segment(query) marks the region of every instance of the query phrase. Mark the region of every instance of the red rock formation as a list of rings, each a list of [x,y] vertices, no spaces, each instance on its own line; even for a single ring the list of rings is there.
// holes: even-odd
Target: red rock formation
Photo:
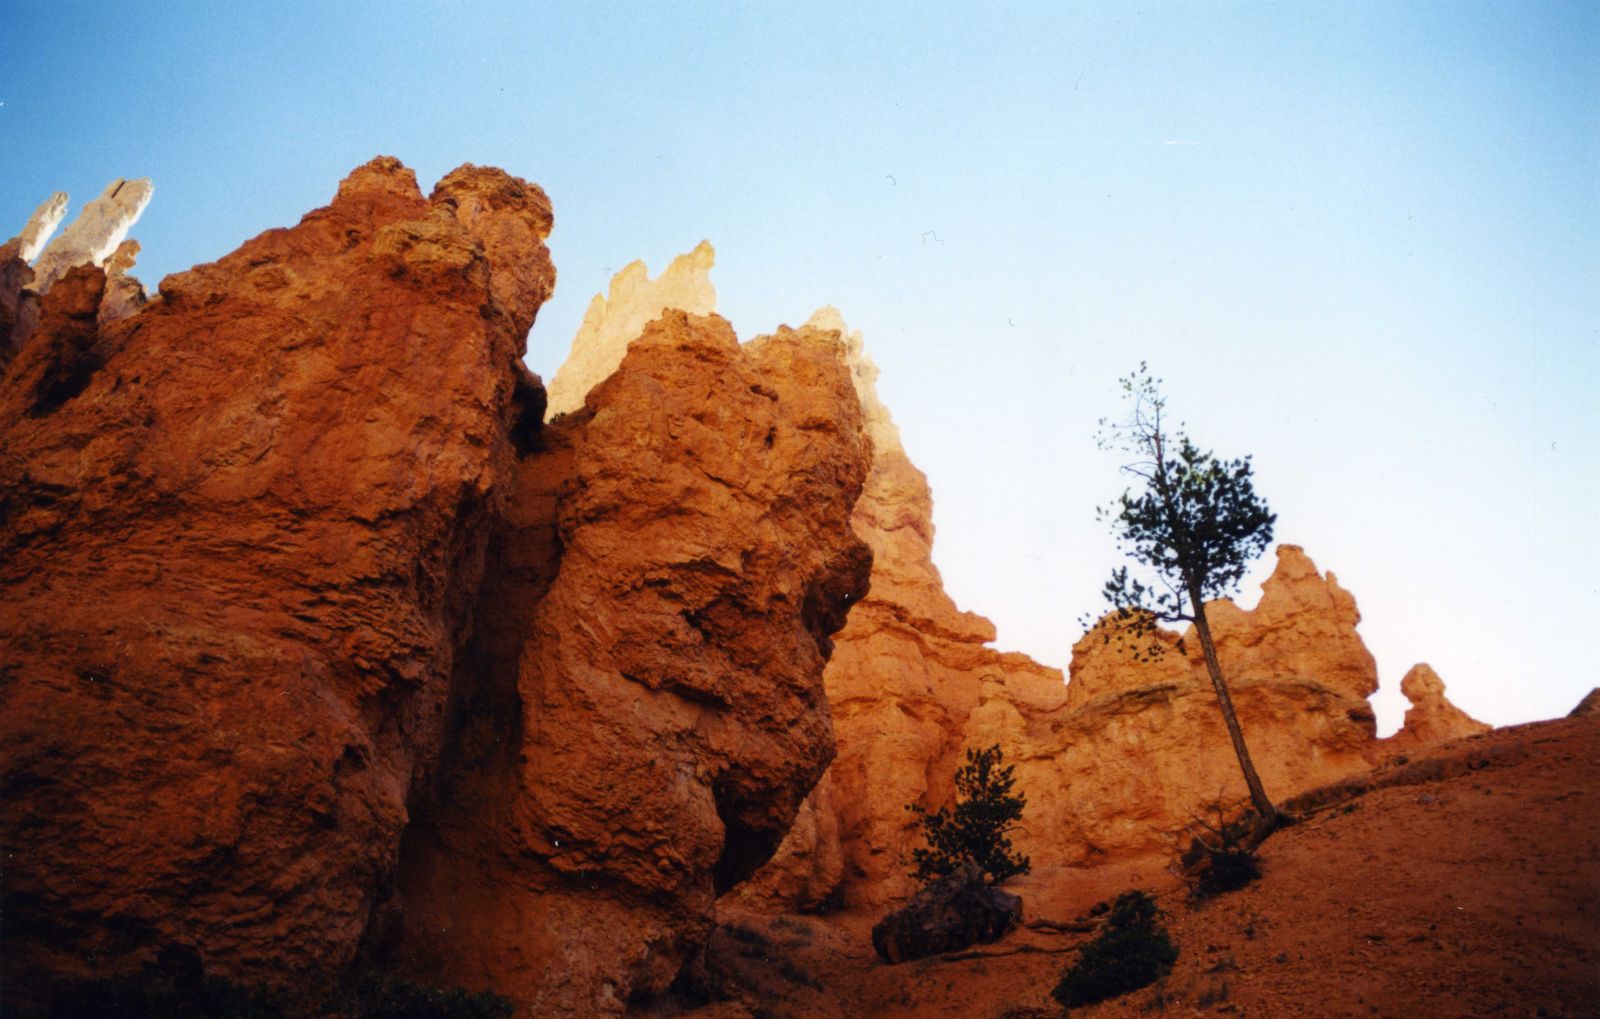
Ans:
[[[766,862],[834,752],[821,668],[849,606],[864,594],[871,553],[847,526],[871,454],[841,343],[829,332],[784,330],[740,348],[724,321],[674,315],[655,323],[580,411],[545,431],[543,389],[520,363],[524,337],[555,279],[545,246],[551,210],[540,190],[499,171],[462,166],[423,199],[409,170],[381,158],[351,174],[331,205],[216,262],[166,279],[155,301],[113,303],[105,269],[73,267],[44,295],[0,389],[0,758],[5,772],[7,992],[37,1000],[51,983],[135,970],[174,946],[194,953],[209,974],[306,993],[358,963],[509,994],[540,1014],[617,1012],[628,997],[662,990],[710,927],[713,899]],[[114,281],[134,254],[127,246],[113,260]]]
[[[496,488],[508,474],[522,338],[554,281],[543,239],[552,220],[542,191],[499,172],[462,168],[423,198],[410,171],[385,158],[354,171],[331,203],[292,228],[268,231],[221,260],[165,279],[158,299],[132,316],[96,324],[105,275],[91,266],[70,270],[44,297],[40,324],[0,383],[0,708],[0,755],[5,781],[7,991],[26,991],[48,977],[96,976],[137,966],[165,945],[192,946],[211,973],[283,986],[335,970],[353,957],[378,890],[392,871],[412,789],[433,763],[446,693],[478,576]]]
[[[1423,749],[1448,741],[1488,731],[1491,727],[1472,718],[1451,703],[1445,696],[1445,684],[1429,665],[1421,662],[1410,669],[1401,682],[1401,691],[1411,704],[1405,715],[1402,728],[1385,742],[1385,748],[1393,751]]]
[[[588,393],[584,408],[546,428],[544,453],[519,465],[507,528],[498,539],[488,595],[495,603],[475,652],[488,685],[461,711],[463,739],[434,808],[409,838],[402,876],[404,969],[511,995],[535,1015],[619,1014],[629,997],[662,991],[711,928],[713,899],[767,860],[832,755],[833,745],[820,678],[831,636],[865,588],[870,555],[846,524],[866,470],[868,447],[840,345],[830,333],[785,330],[740,347],[724,320],[667,312],[633,342],[619,370]]]
[[[1175,832],[1217,800],[1230,805],[1246,794],[1195,636],[1163,632],[1157,635],[1168,651],[1151,661],[1139,661],[1100,630],[1090,630],[1074,648],[1070,682],[1059,706],[998,683],[969,721],[963,737],[973,746],[998,742],[1017,769],[1017,787],[1029,794],[1028,831],[1050,834],[1019,844],[1040,871],[1167,849]],[[1258,606],[1247,612],[1222,599],[1207,605],[1219,654],[1249,748],[1268,792],[1277,800],[1370,768],[1376,751],[1375,718],[1365,697],[1376,688],[1375,664],[1354,630],[1359,617],[1353,600],[1331,574],[1323,577],[1298,547],[1279,546],[1277,568],[1263,586]]]
[[[775,860],[740,896],[758,906],[807,909],[826,903],[880,906],[904,897],[915,887],[907,875],[910,851],[922,841],[905,804],[934,808],[949,801],[953,772],[961,749],[999,743],[1027,798],[1026,831],[1016,838],[1040,874],[1126,855],[1165,851],[1188,820],[1219,799],[1229,803],[1243,796],[1243,783],[1196,641],[1165,630],[1155,636],[1169,652],[1142,663],[1097,629],[1074,647],[1069,682],[1022,655],[1002,655],[985,646],[994,633],[986,620],[954,609],[931,561],[931,501],[925,480],[907,458],[870,385],[876,374],[853,336],[859,383],[878,450],[854,524],[875,551],[872,591],[852,613],[826,674],[839,756]],[[1270,794],[1280,799],[1364,770],[1400,749],[1478,731],[1478,725],[1444,701],[1441,690],[1412,683],[1421,721],[1393,742],[1378,741],[1368,696],[1378,688],[1375,664],[1356,631],[1359,615],[1352,597],[1294,546],[1283,546],[1256,608],[1246,611],[1223,599],[1207,606],[1217,647],[1254,760]]]
[[[106,291],[99,299],[99,316],[106,321],[133,313],[148,300],[142,285],[129,275],[139,248],[138,242],[124,239],[154,192],[148,179],[126,180],[115,180],[98,199],[91,201],[63,234],[45,246],[66,212],[67,195],[58,191],[37,208],[18,236],[0,246],[0,373],[4,371],[37,324],[40,296],[71,270],[80,266],[104,267],[108,278]]]
[[[824,676],[840,753],[774,862],[741,896],[747,900],[813,908],[847,893],[851,902],[880,904],[909,894],[914,889],[901,858],[914,839],[914,819],[904,807],[913,801],[934,808],[953,792],[952,776],[963,749],[962,733],[987,683],[1005,676],[1061,691],[1061,673],[1016,654],[1003,654],[985,645],[995,636],[992,623],[958,609],[945,592],[932,558],[932,500],[926,478],[906,455],[896,426],[875,392],[878,370],[864,352],[860,333],[850,333],[834,309],[823,309],[808,324],[845,335],[851,354],[857,388],[873,441],[872,467],[852,525],[874,552],[871,590],[850,614]]]
[[[32,268],[22,253],[22,241],[14,238],[0,246],[0,374],[4,373],[27,337],[32,333],[38,315],[38,297],[30,288],[34,276]]]
[[[904,858],[918,837],[905,804],[942,805],[963,748],[1000,743],[1029,801],[1022,849],[1040,872],[1158,848],[1204,802],[1239,795],[1237,769],[1198,656],[1178,650],[1141,666],[1091,634],[1074,649],[1073,677],[988,647],[994,628],[950,602],[931,560],[931,496],[872,387],[876,370],[834,312],[740,348],[726,322],[645,307],[672,287],[606,308],[653,319],[608,379],[581,384],[583,407],[544,427],[544,391],[520,364],[524,336],[555,278],[543,243],[552,222],[542,191],[498,171],[463,166],[424,199],[399,163],[378,159],[347,178],[331,205],[210,265],[168,278],[148,305],[101,268],[73,267],[36,301],[17,250],[0,254],[0,322],[18,342],[0,380],[0,748],[7,991],[26,1000],[48,981],[130,970],[169,946],[193,949],[211,974],[305,990],[361,961],[436,982],[506,992],[535,1014],[620,1014],[628,1000],[662,991],[712,927],[714,902],[782,848],[748,898],[791,905],[886,902],[911,891]],[[1395,749],[1476,730],[1427,671],[1406,679],[1415,708],[1395,746],[1375,742],[1368,697],[1377,682],[1351,597],[1288,545],[1255,610],[1211,606],[1220,655],[1267,789],[1280,799],[1359,770]]]

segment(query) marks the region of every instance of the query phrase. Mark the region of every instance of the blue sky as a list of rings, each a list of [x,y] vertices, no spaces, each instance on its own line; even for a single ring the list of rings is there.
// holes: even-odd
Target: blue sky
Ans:
[[[996,620],[1001,643],[1063,666],[1114,556],[1092,510],[1120,490],[1115,463],[1093,449],[1094,420],[1116,410],[1116,378],[1148,359],[1196,438],[1227,456],[1252,452],[1282,540],[1298,543],[1356,594],[1385,686],[1426,659],[1466,710],[1499,724],[1562,714],[1600,679],[1587,639],[1600,615],[1600,425],[1600,5],[1572,4],[1022,4],[106,5],[11,4],[0,48],[0,232],[10,234],[51,190],[70,191],[74,210],[116,176],[152,176],[157,193],[134,233],[145,247],[137,274],[150,283],[327,202],[341,176],[376,153],[399,155],[429,186],[459,162],[495,164],[543,185],[555,202],[558,290],[530,337],[530,365],[549,378],[593,293],[634,257],[656,268],[705,237],[717,245],[720,306],[747,339],[833,303],[865,334],[908,448],[935,488],[938,562],[957,601]],[[1397,724],[1404,701],[1392,690],[1377,701],[1385,730]]]

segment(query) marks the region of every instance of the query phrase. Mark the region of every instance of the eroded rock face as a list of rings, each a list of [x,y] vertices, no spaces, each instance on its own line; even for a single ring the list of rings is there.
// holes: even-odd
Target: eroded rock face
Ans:
[[[36,209],[16,239],[18,243],[16,255],[24,261],[31,262],[36,259],[65,215],[69,196],[64,192],[55,192]]]
[[[64,271],[42,295],[18,286],[30,323],[0,390],[0,753],[7,782],[7,990],[37,1001],[52,983],[135,970],[168,951],[192,952],[209,975],[309,994],[355,965],[509,994],[538,1014],[604,1014],[665,988],[712,925],[712,902],[768,860],[834,753],[821,670],[848,609],[865,594],[871,552],[848,527],[871,451],[842,343],[827,330],[784,330],[741,347],[724,321],[659,312],[611,377],[587,386],[585,406],[546,429],[544,389],[521,365],[524,336],[555,281],[546,248],[551,209],[540,189],[495,170],[462,166],[423,198],[409,170],[383,158],[355,171],[329,206],[214,263],[167,278],[153,301],[125,286],[136,243]],[[646,312],[624,284],[595,343]],[[13,241],[7,265],[32,276]]]
[[[138,242],[124,239],[153,193],[148,180],[114,181],[100,198],[90,204],[70,227],[47,248],[46,243],[65,215],[68,195],[58,191],[38,207],[18,236],[0,246],[0,372],[4,372],[37,327],[40,313],[39,297],[76,266],[104,267],[108,277],[97,316],[102,323],[132,314],[148,300],[142,285],[129,274],[139,249]]]
[[[796,827],[774,861],[741,896],[749,900],[809,909],[837,902],[878,905],[906,896],[914,889],[904,859],[915,838],[914,818],[904,807],[913,801],[933,809],[953,792],[952,775],[966,745],[962,735],[986,684],[1010,676],[1018,685],[1064,693],[1061,674],[1019,655],[1003,654],[985,646],[995,635],[988,620],[959,610],[945,593],[932,557],[932,501],[926,478],[907,456],[892,418],[876,394],[877,368],[866,355],[859,332],[848,331],[836,310],[829,308],[815,314],[808,325],[840,332],[850,351],[852,374],[873,441],[872,468],[851,522],[873,551],[871,590],[851,612],[824,676],[840,753],[808,805],[814,821]]]
[[[33,279],[33,271],[29,262],[20,255],[21,242],[14,238],[0,246],[0,373],[4,372],[36,325],[39,312],[38,297],[29,287]]]
[[[78,215],[39,255],[34,265],[35,276],[34,287],[41,293],[47,292],[54,283],[70,269],[79,265],[101,266],[120,245],[151,199],[153,187],[149,178],[119,179],[110,183],[101,195],[87,204]],[[53,207],[48,203],[34,216],[46,223]],[[31,219],[27,230],[36,230],[36,223]]]
[[[984,645],[994,636],[989,622],[951,605],[932,562],[931,498],[925,480],[905,454],[871,386],[877,373],[831,308],[812,321],[848,335],[877,452],[854,525],[875,551],[871,593],[851,614],[826,675],[839,749],[837,759],[807,806],[813,819],[793,830],[772,863],[740,894],[756,906],[809,909],[842,904],[880,907],[912,893],[908,857],[922,839],[906,804],[935,809],[951,800],[953,773],[964,748],[999,744],[1027,798],[1027,836],[1017,836],[1037,872],[1170,849],[1185,824],[1217,800],[1230,805],[1245,794],[1242,779],[1194,634],[1157,633],[1167,653],[1140,663],[1101,629],[1088,634],[1072,650],[1071,681],[1019,654],[1000,654]],[[1359,615],[1353,597],[1294,546],[1283,546],[1256,608],[1243,611],[1226,599],[1207,605],[1217,648],[1254,761],[1270,794],[1279,799],[1361,772],[1415,740],[1430,742],[1471,731],[1477,724],[1443,701],[1442,690],[1412,681],[1421,705],[1412,733],[1379,742],[1368,697],[1378,687],[1375,664],[1356,631]]]
[[[102,324],[126,317],[136,312],[148,302],[148,296],[141,283],[130,274],[141,247],[138,241],[129,238],[122,242],[105,263],[107,289],[97,314],[97,321]]]
[[[1102,629],[1087,632],[1074,648],[1070,681],[1058,708],[1009,684],[992,684],[963,734],[971,745],[1001,744],[1008,762],[1016,765],[1017,788],[1029,794],[1027,821],[1051,836],[1021,844],[1038,871],[1172,849],[1174,835],[1218,800],[1230,808],[1246,791],[1195,636],[1157,633],[1166,650],[1152,661],[1139,661]],[[1376,744],[1374,715],[1364,695],[1375,687],[1375,667],[1354,629],[1359,618],[1352,600],[1331,575],[1323,577],[1298,547],[1282,546],[1256,609],[1245,611],[1224,600],[1207,604],[1220,660],[1251,755],[1268,793],[1277,800],[1371,767]]]
[[[710,241],[703,241],[692,251],[676,257],[656,279],[650,280],[645,262],[634,260],[613,278],[607,296],[594,295],[565,362],[559,367],[548,388],[548,413],[553,416],[574,411],[583,406],[587,393],[616,370],[628,348],[649,323],[671,308],[697,315],[709,315],[716,310],[716,292],[708,276],[716,258]]]
[[[159,300],[126,317],[101,320],[106,273],[88,264],[67,269],[43,295],[40,322],[0,384],[0,761],[5,780],[7,991],[27,991],[50,979],[105,975],[137,967],[165,946],[193,947],[210,974],[300,990],[350,961],[393,869],[410,797],[433,767],[449,685],[477,589],[496,491],[510,475],[525,327],[555,278],[543,241],[551,216],[542,191],[498,171],[457,170],[427,199],[398,161],[379,158],[346,178],[333,202],[291,228],[268,231],[219,261],[165,279]],[[43,275],[84,246],[109,256],[149,189],[131,181],[90,209],[40,260]]]
[[[1397,749],[1406,748],[1422,749],[1455,739],[1488,731],[1492,727],[1474,719],[1446,699],[1444,682],[1427,663],[1418,663],[1401,680],[1401,691],[1411,704],[1405,715],[1402,728],[1385,743]]]
[[[588,393],[584,408],[546,427],[539,453],[520,463],[505,527],[496,540],[482,631],[471,652],[483,684],[458,705],[457,741],[436,802],[409,837],[401,876],[403,969],[510,995],[533,1014],[617,1015],[629,998],[661,992],[711,928],[713,899],[766,862],[834,752],[821,671],[845,612],[865,591],[871,556],[847,525],[867,469],[869,449],[841,345],[830,332],[785,329],[740,348],[727,322],[673,311],[656,320],[633,342],[618,370]]]

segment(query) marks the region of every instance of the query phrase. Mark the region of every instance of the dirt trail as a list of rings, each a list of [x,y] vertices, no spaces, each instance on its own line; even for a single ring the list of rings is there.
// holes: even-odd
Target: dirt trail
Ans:
[[[1011,886],[1023,893],[1028,917],[1067,920],[1128,886],[1159,892],[1181,954],[1173,973],[1157,986],[1071,1014],[1099,1019],[1155,1015],[1456,1017],[1461,1016],[1600,1016],[1600,717],[1516,726],[1456,742],[1373,774],[1369,789],[1270,839],[1261,853],[1265,877],[1253,886],[1195,908],[1158,859],[1031,877]],[[1048,995],[1083,936],[1024,930],[981,950],[990,956],[959,961],[929,960],[890,967],[877,963],[868,935],[874,916],[771,917],[727,907],[708,957],[706,981],[724,1000],[692,1012],[698,1019],[852,1017],[1027,1019],[1061,1014]]]

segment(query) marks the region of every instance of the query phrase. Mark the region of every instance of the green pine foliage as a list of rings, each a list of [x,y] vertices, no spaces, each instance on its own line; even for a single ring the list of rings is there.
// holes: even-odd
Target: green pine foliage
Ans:
[[[1101,519],[1110,524],[1121,552],[1139,567],[1137,576],[1126,565],[1114,570],[1102,593],[1116,611],[1095,624],[1105,640],[1131,647],[1137,659],[1148,660],[1164,652],[1159,623],[1192,622],[1230,737],[1264,834],[1290,820],[1274,807],[1253,765],[1211,637],[1205,602],[1235,590],[1252,563],[1271,542],[1276,517],[1255,490],[1251,458],[1221,459],[1194,444],[1168,414],[1160,383],[1142,362],[1135,373],[1120,380],[1129,415],[1120,421],[1101,420],[1099,447],[1125,455],[1122,472],[1136,481],[1113,504],[1099,510]]]
[[[932,814],[916,804],[907,806],[921,825],[927,846],[912,851],[913,877],[924,883],[950,874],[969,861],[977,863],[993,885],[1030,870],[1030,858],[1014,851],[1008,834],[1018,826],[1026,801],[1024,794],[1013,794],[1015,766],[1002,766],[1003,756],[998,744],[981,750],[967,749],[966,762],[955,774],[957,797],[954,809],[942,808]]]
[[[1168,417],[1160,383],[1142,362],[1136,372],[1120,381],[1130,408],[1127,419],[1100,419],[1099,448],[1128,456],[1121,471],[1138,483],[1096,514],[1115,532],[1119,550],[1141,566],[1142,577],[1124,566],[1114,570],[1102,592],[1115,611],[1116,627],[1106,632],[1106,639],[1133,640],[1150,637],[1160,623],[1193,622],[1206,600],[1233,594],[1247,570],[1271,542],[1276,517],[1254,489],[1252,458],[1222,459],[1194,444],[1184,431]],[[1161,655],[1164,647],[1153,639],[1135,651],[1142,660]]]
[[[286,997],[200,973],[198,960],[173,972],[154,969],[129,975],[82,982],[59,989],[45,1010],[33,1013],[34,1019],[257,1019],[305,1019],[310,1016],[343,1019],[509,1019],[515,1013],[511,1000],[489,992],[470,992],[456,988],[436,988],[374,976],[364,978],[352,988],[323,999],[293,1001]]]
[[[44,1010],[33,1013],[39,1019],[147,1019],[158,1016],[164,1019],[284,1019],[288,1012],[283,1002],[260,990],[215,978],[197,976],[192,980],[173,981],[143,974],[85,981],[60,988]]]
[[[457,988],[434,988],[398,980],[370,977],[359,985],[354,1013],[356,1019],[509,1019],[515,1012],[510,999],[487,992],[470,992]]]
[[[1104,927],[1096,937],[1082,948],[1078,959],[1066,972],[1052,993],[1053,997],[1067,1007],[1092,1004],[1148,986],[1171,971],[1179,953],[1160,919],[1160,911],[1147,893],[1135,890],[1121,894],[1111,909]]]

